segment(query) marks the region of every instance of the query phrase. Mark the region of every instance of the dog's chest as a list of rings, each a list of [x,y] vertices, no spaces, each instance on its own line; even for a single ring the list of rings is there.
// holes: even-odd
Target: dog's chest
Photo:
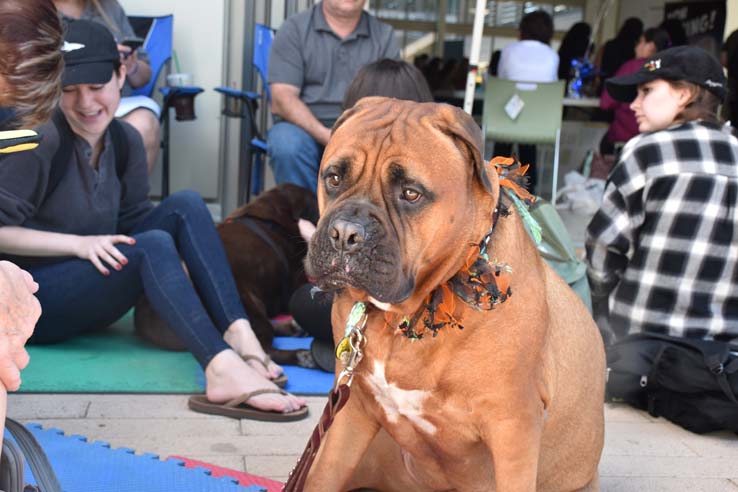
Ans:
[[[431,396],[431,392],[422,390],[402,389],[395,384],[387,380],[384,363],[379,361],[372,361],[373,366],[365,378],[369,390],[390,424],[399,424],[403,418],[421,432],[433,436],[437,430],[435,425],[427,418],[428,412],[428,401]]]

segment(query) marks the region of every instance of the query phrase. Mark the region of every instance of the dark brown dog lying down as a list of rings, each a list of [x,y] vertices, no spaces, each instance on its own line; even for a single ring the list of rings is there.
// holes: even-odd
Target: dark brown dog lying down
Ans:
[[[316,224],[318,216],[316,196],[310,191],[292,184],[282,184],[263,193],[250,203],[239,208],[226,218],[217,228],[232,270],[238,291],[247,313],[252,327],[266,353],[278,364],[300,365],[314,367],[308,350],[277,350],[271,347],[276,331],[269,318],[288,312],[288,304],[293,291],[307,282],[303,262],[308,248],[297,227],[300,217]],[[183,350],[184,346],[153,310],[144,297],[137,305],[134,316],[137,333],[158,346],[172,350]],[[278,335],[290,335],[288,325]]]
[[[602,339],[584,304],[539,255],[507,191],[527,197],[482,160],[480,150],[481,130],[471,117],[454,106],[367,97],[342,115],[335,125],[319,170],[320,221],[310,243],[306,271],[321,289],[336,291],[331,314],[335,342],[343,339],[349,318],[352,326],[364,326],[362,337],[338,345],[339,352],[364,354],[355,370],[349,398],[325,435],[309,475],[296,470],[290,491],[327,492],[366,490],[389,492],[563,492],[598,489],[598,464],[603,444],[605,363]],[[366,306],[366,318],[349,313]],[[296,477],[307,477],[304,487]]]

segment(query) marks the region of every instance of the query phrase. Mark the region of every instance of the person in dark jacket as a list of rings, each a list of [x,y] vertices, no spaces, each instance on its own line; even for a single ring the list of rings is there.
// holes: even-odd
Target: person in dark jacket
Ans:
[[[308,413],[304,400],[282,392],[270,380],[281,376],[282,369],[268,360],[254,335],[240,299],[220,241],[207,207],[197,193],[187,191],[175,193],[154,207],[148,198],[148,181],[145,150],[140,135],[130,124],[114,119],[126,73],[111,33],[103,26],[90,20],[69,22],[63,47],[65,62],[60,113],[38,130],[44,137],[37,149],[7,157],[0,167],[0,252],[28,270],[41,287],[37,293],[43,312],[30,343],[55,343],[85,332],[102,329],[124,315],[144,293],[158,313],[171,326],[205,370],[206,398],[215,405],[239,399],[245,411],[275,420],[302,418]],[[70,145],[68,154],[60,150]]]
[[[606,42],[599,54],[596,64],[599,68],[599,75],[602,81],[612,76],[616,73],[623,63],[635,57],[635,48],[643,32],[644,26],[642,20],[632,17],[626,19],[615,38]],[[601,92],[601,86],[598,92]]]
[[[573,25],[565,35],[558,50],[559,58],[558,79],[569,81],[571,77],[571,61],[585,57],[590,46],[591,26],[585,22],[578,22]]]

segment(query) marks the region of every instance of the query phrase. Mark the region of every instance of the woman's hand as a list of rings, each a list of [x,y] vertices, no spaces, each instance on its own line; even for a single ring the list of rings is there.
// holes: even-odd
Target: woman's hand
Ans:
[[[38,285],[29,273],[6,261],[0,261],[0,322],[0,383],[8,390],[12,391],[17,390],[20,385],[20,371],[29,363],[29,356],[24,347],[27,340],[32,334],[36,323],[41,313],[41,309],[38,299],[33,295],[38,289]]]
[[[102,235],[98,236],[80,236],[76,249],[76,255],[80,258],[89,260],[103,275],[109,275],[110,273],[103,263],[104,262],[116,270],[121,270],[123,266],[127,264],[128,260],[114,245],[118,243],[125,243],[131,245],[135,244],[135,239],[124,235]]]
[[[136,73],[137,67],[138,59],[136,51],[131,49],[131,47],[121,44],[117,45],[120,55],[121,59],[121,63],[126,67],[127,73],[132,75]]]

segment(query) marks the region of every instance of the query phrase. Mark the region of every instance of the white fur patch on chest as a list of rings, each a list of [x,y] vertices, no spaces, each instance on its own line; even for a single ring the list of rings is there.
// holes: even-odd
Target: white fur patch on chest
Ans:
[[[374,360],[374,368],[372,373],[367,376],[367,381],[377,402],[382,407],[390,423],[398,423],[400,415],[405,417],[425,433],[434,434],[437,430],[435,426],[422,415],[424,401],[430,396],[429,392],[421,390],[404,390],[386,380],[384,363]]]

